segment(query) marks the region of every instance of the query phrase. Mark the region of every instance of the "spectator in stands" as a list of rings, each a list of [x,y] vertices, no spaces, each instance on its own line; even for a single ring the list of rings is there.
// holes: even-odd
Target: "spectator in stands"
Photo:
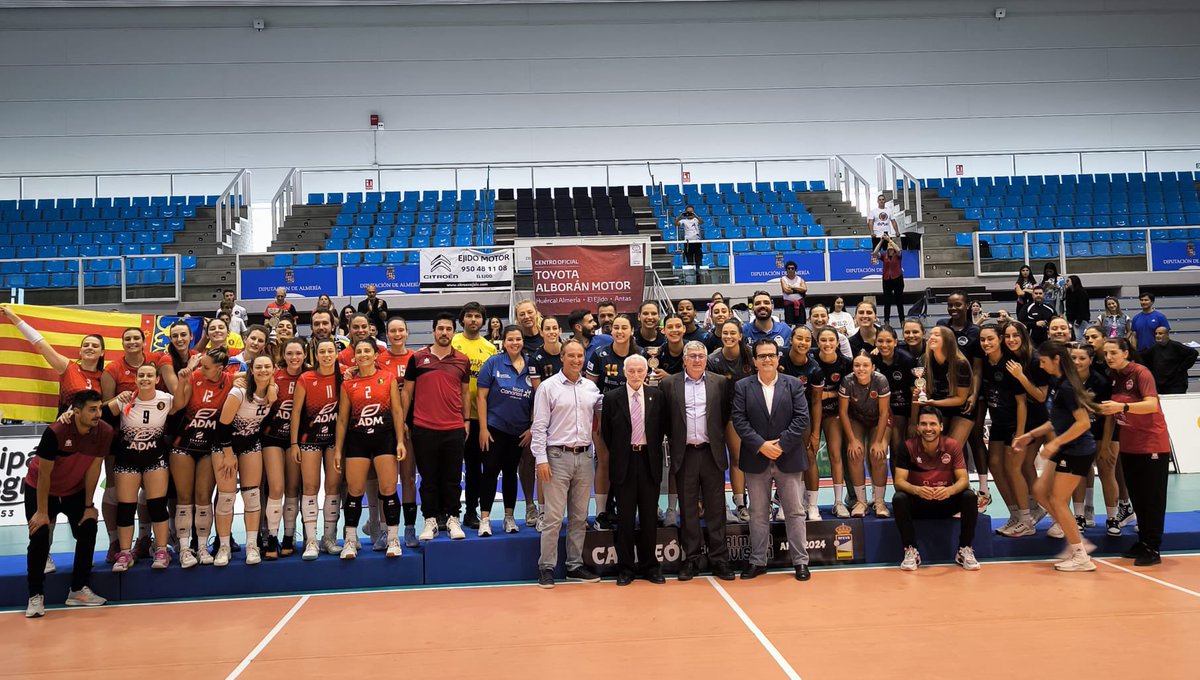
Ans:
[[[245,333],[247,326],[245,319],[236,315],[235,311],[236,307],[232,302],[223,300],[219,311],[218,312],[218,317],[227,317],[230,332],[240,335]]]
[[[1142,362],[1153,374],[1159,394],[1185,394],[1188,390],[1188,372],[1196,363],[1198,354],[1197,350],[1169,338],[1169,327],[1159,326],[1155,331],[1155,344],[1141,354]]]
[[[1053,309],[1055,313],[1059,315],[1063,314],[1063,290],[1067,280],[1058,273],[1057,265],[1053,262],[1045,262],[1043,277],[1040,284],[1043,290],[1045,304]]]
[[[867,220],[867,226],[871,233],[871,239],[872,251],[876,250],[884,236],[895,239],[899,239],[899,229],[891,211],[886,206],[887,201],[884,195],[880,194],[877,198],[877,207],[871,210],[871,213]]]
[[[378,329],[386,328],[388,312],[388,306],[385,300],[378,297],[376,286],[372,284],[367,286],[365,290],[366,294],[366,298],[358,303],[357,310],[359,313],[366,314],[370,322]]]
[[[916,546],[914,519],[960,517],[959,548],[955,558],[956,563],[968,570],[979,570],[980,566],[973,553],[973,542],[978,512],[976,493],[972,492],[961,444],[943,435],[943,413],[933,406],[922,406],[918,415],[917,436],[907,440],[901,449],[893,452],[894,478],[893,512],[904,548],[904,556],[900,569],[914,572],[922,562]]]
[[[236,304],[236,294],[234,290],[230,289],[226,289],[222,291],[222,301],[221,305],[223,306],[227,303],[231,306],[232,310],[231,315],[240,319],[244,324],[248,322],[248,315],[246,310],[243,306]]]
[[[803,278],[799,276],[797,263],[789,260],[785,264],[785,274],[779,278],[783,297],[784,319],[789,326],[804,324],[806,320],[805,299],[808,288]]]
[[[338,323],[335,332],[340,337],[349,338],[352,317],[357,313],[354,306],[347,304],[342,308],[338,318]]]
[[[1154,293],[1144,293],[1139,296],[1139,301],[1142,310],[1132,318],[1130,325],[1136,350],[1139,353],[1146,351],[1156,342],[1156,329],[1163,326],[1170,330],[1170,325],[1165,315],[1154,309],[1155,297]]]
[[[849,313],[845,311],[845,302],[843,297],[839,295],[833,300],[833,309],[826,314],[828,314],[826,323],[834,328],[842,335],[848,337],[856,328],[853,316]]]
[[[678,238],[684,242],[684,262],[693,266],[694,270],[695,282],[700,284],[702,258],[703,258],[701,239],[701,227],[703,220],[697,216],[692,206],[686,205],[683,212],[675,223],[679,230]]]
[[[760,290],[754,292],[750,299],[754,315],[754,319],[744,325],[743,332],[746,342],[752,346],[759,340],[765,338],[774,341],[778,347],[783,348],[790,340],[791,334],[789,325],[773,318],[773,298],[767,291]]]
[[[498,316],[489,318],[488,326],[488,330],[485,336],[486,339],[497,348],[498,353],[503,350],[504,334],[504,324],[502,319]]]
[[[597,307],[597,311],[596,318],[601,334],[611,335],[611,331],[612,323],[616,316],[616,305],[612,300],[601,301]]]
[[[1039,284],[1033,288],[1033,298],[1031,303],[1025,307],[1023,315],[1019,314],[1018,318],[1029,330],[1032,342],[1036,347],[1047,340],[1049,320],[1057,314],[1054,308],[1045,303],[1044,290]]]
[[[1118,299],[1114,296],[1106,296],[1104,300],[1104,312],[1096,319],[1096,324],[1102,332],[1104,338],[1129,338],[1132,333],[1129,316],[1123,313]]]
[[[1066,286],[1063,292],[1064,303],[1063,308],[1063,314],[1072,326],[1075,336],[1079,337],[1083,329],[1090,321],[1090,299],[1086,290],[1081,281],[1080,277],[1076,275],[1069,275],[1066,280]]]
[[[1014,284],[1014,293],[1016,297],[1016,303],[1015,314],[1020,318],[1025,307],[1032,302],[1032,289],[1037,283],[1035,279],[1032,275],[1031,268],[1027,265],[1022,265],[1019,270],[1018,276]]]
[[[280,316],[287,314],[293,318],[298,317],[298,312],[294,305],[286,301],[287,291],[285,287],[277,287],[275,295],[275,299],[267,305],[265,312],[265,325],[273,329]]]
[[[985,322],[988,316],[979,300],[972,300],[970,307],[970,317],[973,324],[981,326]]]
[[[327,294],[321,294],[318,298],[313,311],[324,310],[329,311],[332,316],[336,316],[336,309],[333,304],[331,297]]]
[[[882,264],[882,303],[885,314],[884,325],[890,325],[891,313],[891,306],[895,306],[898,320],[902,319],[904,315],[903,303],[904,285],[904,276],[902,266],[902,254],[899,244],[891,238],[885,237],[883,250],[881,254]]]

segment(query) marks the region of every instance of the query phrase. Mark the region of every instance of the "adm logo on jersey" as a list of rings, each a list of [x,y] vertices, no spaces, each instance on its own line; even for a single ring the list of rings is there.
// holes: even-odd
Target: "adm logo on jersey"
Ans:
[[[373,433],[376,427],[381,427],[385,425],[385,419],[383,414],[381,405],[372,403],[365,406],[360,412],[355,427],[367,433]]]

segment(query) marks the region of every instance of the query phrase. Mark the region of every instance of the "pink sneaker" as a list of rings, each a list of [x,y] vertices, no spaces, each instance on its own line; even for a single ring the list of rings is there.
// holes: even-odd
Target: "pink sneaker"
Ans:
[[[112,572],[126,572],[133,562],[133,555],[131,550],[121,550],[118,554],[112,568]]]
[[[169,551],[166,547],[156,548],[154,554],[154,558],[151,567],[153,569],[167,569],[171,561],[171,555]]]

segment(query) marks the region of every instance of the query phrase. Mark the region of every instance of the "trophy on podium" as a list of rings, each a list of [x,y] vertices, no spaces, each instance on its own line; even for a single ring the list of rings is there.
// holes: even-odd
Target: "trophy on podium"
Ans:
[[[660,361],[658,357],[661,347],[648,347],[645,349],[647,356],[647,362],[649,370],[647,378],[647,383],[651,386],[658,386],[659,382],[655,372],[660,367]]]
[[[925,367],[913,367],[912,372],[916,378],[914,385],[918,391],[917,403],[923,403],[929,400],[926,391],[927,382],[924,378],[925,371]]]

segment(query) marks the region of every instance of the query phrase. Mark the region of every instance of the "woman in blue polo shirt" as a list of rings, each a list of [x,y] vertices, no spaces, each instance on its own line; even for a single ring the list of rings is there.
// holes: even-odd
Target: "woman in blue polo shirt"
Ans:
[[[490,514],[494,502],[497,479],[503,477],[504,528],[504,533],[517,533],[519,529],[514,518],[518,482],[517,473],[523,449],[529,446],[532,417],[533,389],[527,369],[527,357],[523,354],[524,340],[520,326],[510,325],[503,330],[503,352],[488,358],[479,370],[477,404],[480,426],[480,448],[483,453],[484,470],[480,490],[480,537],[491,536]]]

